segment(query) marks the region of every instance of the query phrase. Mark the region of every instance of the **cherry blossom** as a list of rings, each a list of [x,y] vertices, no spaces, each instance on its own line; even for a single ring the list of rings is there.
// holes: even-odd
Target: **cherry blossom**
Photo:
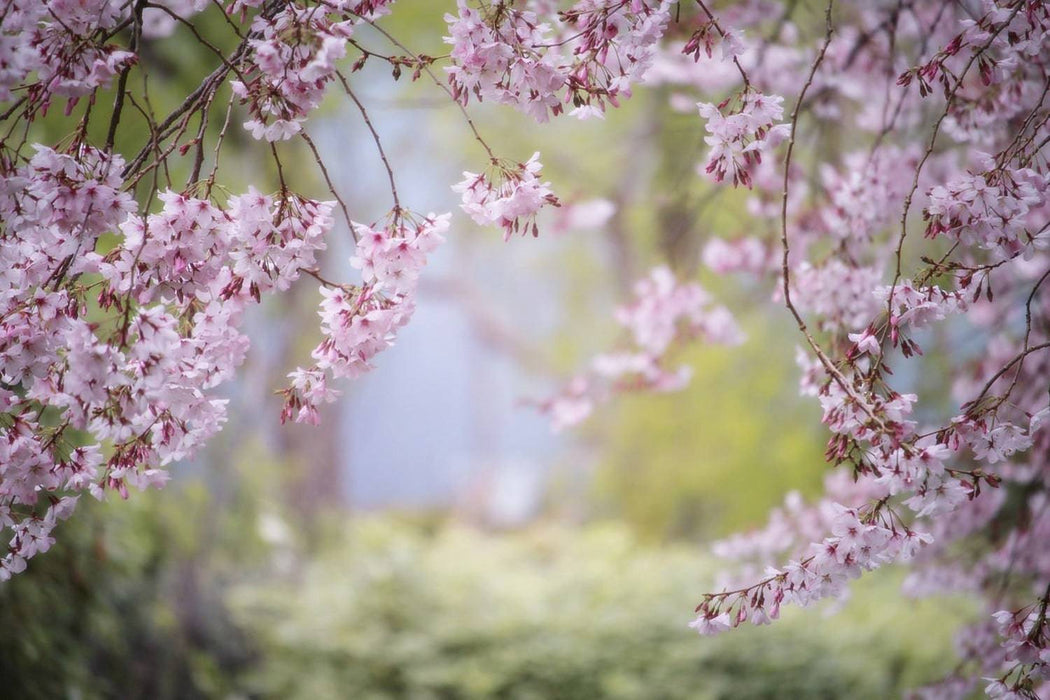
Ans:
[[[240,101],[248,104],[252,118],[243,124],[254,138],[269,141],[281,141],[289,139],[300,131],[306,116],[321,103],[328,82],[334,78],[335,63],[346,55],[346,43],[353,30],[354,19],[330,16],[326,9],[292,3],[272,17],[260,15],[252,24],[252,31],[261,37],[250,42],[252,50],[250,70],[245,79],[230,81],[231,88]]]
[[[690,384],[691,372],[689,366],[667,367],[673,347],[699,339],[712,344],[736,345],[743,341],[743,335],[729,311],[724,307],[712,304],[709,295],[697,283],[679,283],[668,267],[657,267],[634,285],[634,301],[617,309],[616,320],[626,331],[628,340],[625,349],[592,358],[588,372],[572,378],[561,393],[537,404],[538,410],[550,416],[553,430],[560,431],[583,421],[591,415],[596,404],[609,400],[616,393],[646,391],[662,393],[680,391]]]
[[[415,293],[420,273],[429,254],[443,241],[450,224],[450,214],[411,217],[396,210],[386,226],[377,227],[354,223],[358,244],[350,265],[361,270],[362,286],[323,286],[320,309],[321,329],[324,339],[311,353],[316,364],[309,368],[299,368],[289,375],[293,385],[285,391],[285,407],[282,417],[285,421],[294,415],[296,421],[317,423],[317,405],[333,400],[335,395],[327,386],[327,376],[355,378],[372,369],[371,359],[394,343],[398,329],[408,323],[415,309]]]
[[[761,160],[763,150],[772,149],[788,137],[790,130],[789,125],[777,122],[783,117],[782,98],[778,96],[768,96],[746,90],[741,96],[739,108],[727,114],[723,114],[722,107],[707,103],[698,103],[699,115],[707,121],[705,127],[709,134],[704,140],[711,147],[704,172],[710,174],[717,183],[727,179],[735,185],[751,186],[751,168]]]
[[[447,14],[452,64],[447,70],[454,97],[465,104],[470,96],[513,106],[543,123],[563,112],[565,104],[572,104],[571,114],[582,119],[602,116],[607,104],[617,106],[621,97],[630,97],[632,84],[642,80],[655,59],[660,41],[670,20],[670,0],[579,0],[571,8],[542,19],[531,9],[517,9],[507,2],[473,8],[466,0],[457,0],[457,15]]]
[[[464,180],[453,186],[452,190],[462,195],[461,207],[478,225],[490,225],[497,224],[504,229],[504,241],[508,240],[514,234],[520,232],[524,235],[529,232],[535,237],[539,231],[535,218],[540,209],[545,206],[560,206],[559,201],[549,188],[549,183],[540,182],[539,175],[542,165],[539,161],[539,153],[535,153],[527,162],[512,165],[494,164],[494,172],[478,174],[464,171]]]

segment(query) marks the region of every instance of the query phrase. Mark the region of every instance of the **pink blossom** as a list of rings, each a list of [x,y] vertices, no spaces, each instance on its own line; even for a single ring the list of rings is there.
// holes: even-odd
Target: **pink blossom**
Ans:
[[[790,125],[775,123],[783,117],[782,97],[765,95],[756,92],[746,91],[741,94],[739,110],[725,115],[719,106],[707,103],[698,103],[699,113],[706,121],[707,135],[704,140],[711,148],[704,172],[710,174],[717,183],[730,178],[734,186],[740,185],[751,186],[751,170],[754,164],[761,161],[761,151],[774,148],[790,135]]]
[[[539,161],[539,153],[535,153],[529,160],[511,167],[501,165],[493,175],[464,172],[464,180],[452,187],[453,191],[462,194],[461,208],[479,225],[500,225],[504,230],[504,241],[509,240],[511,235],[520,231],[524,235],[531,230],[533,236],[539,235],[535,219],[540,209],[546,205],[559,206],[558,200],[549,188],[549,182],[540,182],[539,175],[542,165]]]
[[[610,399],[613,394],[630,391],[675,392],[686,388],[691,378],[691,369],[686,366],[671,368],[667,366],[672,345],[691,341],[698,338],[711,343],[733,345],[743,342],[743,335],[732,316],[725,308],[711,304],[709,296],[697,283],[680,284],[667,267],[657,267],[635,284],[633,302],[617,309],[616,320],[626,331],[630,340],[630,350],[598,355],[591,361],[588,373],[574,377],[559,395],[537,404],[541,412],[551,415],[553,428],[558,431],[581,422],[590,416],[596,404]]]

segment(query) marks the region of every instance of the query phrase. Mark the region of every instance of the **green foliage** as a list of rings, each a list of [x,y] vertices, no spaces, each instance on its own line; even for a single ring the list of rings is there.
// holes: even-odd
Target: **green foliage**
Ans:
[[[943,673],[953,624],[970,612],[961,603],[901,601],[892,571],[861,581],[854,601],[835,617],[788,609],[779,625],[702,640],[686,627],[693,603],[717,565],[690,546],[643,547],[623,524],[592,525],[582,530],[550,525],[515,534],[493,535],[431,519],[361,518],[313,536],[309,547],[294,543],[272,514],[240,506],[215,520],[215,499],[202,488],[190,485],[157,498],[148,493],[116,506],[86,504],[78,523],[47,556],[35,559],[30,571],[0,588],[0,672],[6,693],[23,698],[421,698],[660,698],[889,697]],[[272,547],[263,549],[252,531],[269,528]]]
[[[339,541],[286,580],[239,587],[230,605],[258,643],[265,659],[249,677],[248,693],[284,698],[548,698],[884,698],[943,673],[951,629],[943,618],[957,619],[961,608],[944,603],[899,601],[895,576],[885,574],[863,586],[847,612],[831,618],[790,610],[786,620],[773,628],[743,631],[713,639],[699,639],[686,625],[704,574],[713,570],[712,563],[685,547],[641,548],[623,526],[593,526],[583,531],[547,526],[516,535],[492,536],[453,525],[427,535],[415,527],[386,518],[354,520]]]
[[[238,550],[216,542],[211,532],[229,524],[226,516],[215,517],[212,498],[199,485],[186,488],[170,487],[167,493],[136,494],[129,502],[106,503],[82,502],[75,522],[61,526],[57,544],[48,553],[32,560],[29,570],[0,587],[0,676],[3,696],[23,698],[188,698],[221,697],[230,691],[237,670],[250,662],[252,655],[248,640],[230,623],[220,596],[224,569],[242,565],[253,548],[250,540],[234,526],[229,534],[241,540]],[[209,554],[221,551],[221,566]]]

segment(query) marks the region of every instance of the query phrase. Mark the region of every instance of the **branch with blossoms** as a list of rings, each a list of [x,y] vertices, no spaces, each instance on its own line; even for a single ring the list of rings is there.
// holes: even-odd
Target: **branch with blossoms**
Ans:
[[[1039,291],[1047,273],[1046,67],[1042,61],[1048,13],[1039,3],[1008,2],[972,19],[940,2],[909,4],[910,19],[871,8],[836,30],[833,7],[827,8],[824,38],[811,47],[786,45],[776,33],[762,45],[748,45],[744,34],[771,18],[735,8],[741,26],[730,29],[705,5],[682,50],[702,66],[694,76],[671,56],[661,79],[688,86],[706,83],[701,73],[729,60],[745,84],[720,102],[701,102],[711,149],[702,169],[716,181],[756,188],[753,211],[779,225],[783,264],[772,266],[768,247],[751,239],[709,246],[707,259],[719,270],[776,275],[777,296],[791,311],[815,361],[804,355],[803,393],[819,398],[831,436],[826,454],[831,463],[846,466],[854,479],[831,495],[803,535],[775,552],[796,557],[756,583],[704,596],[695,626],[705,633],[773,618],[783,602],[805,604],[844,592],[846,581],[864,571],[902,560],[938,561],[939,543],[974,535],[982,526],[1010,533],[1033,517],[1035,501],[1017,507],[998,493],[1042,488],[1047,416],[1046,301]],[[920,427],[914,417],[920,396],[895,390],[891,363],[925,361],[928,338],[936,328],[971,323],[992,343],[990,356],[946,358],[964,369],[954,389],[960,411],[940,424]],[[825,189],[815,194],[808,174],[792,162],[803,115],[820,120],[850,118],[857,132],[873,134],[870,149],[844,154],[840,163],[816,161]],[[919,252],[914,277],[907,278],[905,247],[912,203],[921,203],[927,240],[949,239],[950,248],[934,257]],[[590,379],[581,375],[558,397],[542,405],[562,423],[578,422],[594,404]],[[1021,665],[988,690],[1031,695],[1042,679],[1038,665]],[[1032,538],[1008,537],[1012,542],[1006,570],[1012,580],[1046,578],[1017,551],[1038,547]],[[1004,595],[978,565],[969,588],[999,602]],[[779,183],[761,157],[788,141]],[[779,73],[766,57],[779,51],[784,64],[809,66],[796,77]],[[768,88],[797,94],[789,122],[783,125],[782,99]],[[897,63],[910,49],[919,67],[900,75]],[[943,84],[943,102],[931,107],[933,79]],[[973,145],[999,143],[999,150],[983,157]],[[955,148],[937,147],[942,132],[955,141]],[[970,661],[995,665],[995,653]],[[908,91],[911,76],[921,83],[917,94]],[[894,211],[899,212],[899,236],[893,236]],[[861,87],[882,83],[881,96]]]
[[[616,320],[627,332],[629,339],[626,349],[593,357],[587,372],[572,377],[560,394],[536,403],[538,411],[550,417],[552,429],[556,432],[583,422],[598,404],[609,401],[618,394],[647,392],[662,393],[682,391],[690,384],[691,370],[686,364],[673,369],[668,366],[676,350],[697,341],[730,346],[743,342],[743,335],[726,307],[713,305],[707,292],[697,283],[679,284],[668,267],[659,267],[635,283],[633,302],[617,309]]]
[[[887,45],[849,47],[829,5],[824,39],[815,46],[807,77],[799,82],[782,173],[780,220],[782,257],[778,295],[794,316],[805,341],[803,393],[819,398],[831,436],[826,457],[854,475],[812,509],[796,504],[789,520],[781,510],[770,526],[751,537],[731,539],[718,548],[725,555],[792,557],[757,581],[703,596],[694,626],[705,634],[777,617],[782,603],[806,604],[843,593],[847,579],[892,562],[915,559],[926,569],[947,566],[957,587],[961,570],[944,543],[989,531],[1015,533],[1032,520],[1041,498],[1016,507],[998,491],[1040,492],[1044,485],[1047,404],[1046,299],[1038,293],[1046,276],[1047,175],[1045,152],[1020,154],[1019,144],[1046,145],[1046,64],[1028,59],[1043,52],[1048,16],[1041,4],[1019,2],[989,7],[977,20],[961,16],[953,29],[923,24],[919,11],[912,32],[872,10],[864,19],[866,35],[898,25]],[[936,53],[887,88],[886,108],[859,113],[854,129],[876,133],[871,150],[844,157],[857,170],[844,179],[833,164],[816,161],[830,187],[800,205],[789,202],[788,191],[813,191],[792,161],[804,108],[818,118],[836,96],[838,115],[855,99],[834,71],[849,69],[858,85],[899,75],[887,61],[886,48],[925,47],[929,30],[954,31]],[[923,428],[912,418],[922,398],[895,390],[891,364],[926,361],[924,348],[934,327],[970,323],[993,344],[990,358],[939,356],[956,366],[958,414]],[[1035,540],[1013,536],[993,538],[986,546],[1001,553],[971,566],[966,589],[988,596],[990,606],[1001,607],[1005,595],[1023,602],[1024,590],[1004,591],[997,585],[1004,568],[1011,580],[1045,585],[1045,569],[1025,566]],[[772,272],[766,247],[745,239],[709,248],[709,262],[719,271]],[[927,240],[948,240],[946,253],[916,255],[926,266],[907,279],[905,238],[915,221],[908,214],[913,201],[921,201]],[[988,687],[988,693],[1034,697],[1046,674],[1027,658]],[[729,156],[732,138],[712,139],[710,171],[736,186],[754,184],[735,172],[762,172],[760,164]],[[1017,656],[1008,628],[998,630],[1008,652],[969,658],[984,674]],[[735,54],[747,79],[742,94],[780,76],[767,76],[746,50]],[[743,127],[726,129],[722,112],[704,105],[713,130],[747,134]],[[925,102],[936,97],[927,84],[937,76],[944,87],[942,101],[932,112]],[[952,15],[937,3],[927,3],[930,19]],[[958,145],[938,151],[938,136],[945,133]],[[975,143],[992,145],[991,155],[966,151]],[[705,35],[701,32],[689,47],[695,57]],[[914,78],[921,82],[918,96],[906,93]],[[900,212],[898,236],[893,236],[893,210]],[[1024,614],[1002,613],[997,617],[1022,621]],[[1034,632],[1025,639],[1046,646]]]
[[[403,204],[380,132],[352,84],[369,59],[389,65],[392,80],[429,78],[456,103],[487,158],[487,169],[455,186],[467,214],[480,224],[538,236],[540,211],[560,203],[542,176],[538,153],[522,163],[497,157],[464,108],[468,96],[515,103],[537,117],[559,112],[562,97],[574,102],[579,116],[629,95],[631,82],[643,77],[669,21],[669,3],[585,2],[550,16],[550,25],[507,3],[459,8],[460,16],[448,16],[452,55],[438,58],[411,51],[378,23],[391,12],[390,0],[91,0],[87,2],[11,0],[0,18],[3,57],[0,86],[5,132],[0,139],[3,220],[0,241],[0,526],[13,535],[0,559],[0,579],[23,571],[28,559],[50,547],[55,524],[69,516],[83,491],[97,498],[165,483],[168,464],[193,456],[223,426],[226,404],[214,391],[234,376],[250,345],[240,328],[246,308],[309,277],[320,284],[321,340],[311,355],[314,363],[291,372],[281,419],[318,423],[320,406],[338,395],[332,380],[362,375],[413,315],[418,280],[428,257],[451,227],[449,214],[416,215]],[[385,220],[368,225],[354,222],[306,126],[335,83],[355,106],[378,151],[394,206]],[[178,32],[215,65],[164,114],[156,111],[157,42]],[[228,192],[219,163],[233,129],[239,128],[260,145],[276,173],[277,191]],[[317,261],[336,225],[337,204],[355,242],[356,282],[321,276]],[[334,201],[317,200],[297,191],[286,162],[296,157],[295,145],[304,145]],[[54,145],[40,142],[55,102],[63,103],[69,135]],[[369,46],[362,26],[393,48]],[[446,61],[447,81],[433,71]]]

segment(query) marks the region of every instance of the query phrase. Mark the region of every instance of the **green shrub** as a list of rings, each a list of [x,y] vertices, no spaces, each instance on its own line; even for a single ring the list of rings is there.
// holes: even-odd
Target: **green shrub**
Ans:
[[[240,586],[231,598],[236,619],[250,632],[265,658],[249,677],[247,689],[263,696],[290,698],[887,698],[944,673],[952,626],[969,612],[960,602],[901,601],[893,571],[865,580],[844,613],[830,617],[786,611],[786,620],[767,629],[745,630],[714,639],[700,639],[685,625],[714,564],[687,547],[641,548],[622,526],[595,526],[582,531],[546,526],[521,534],[493,536],[455,525],[428,534],[388,517],[353,521],[339,540],[286,580]]]

